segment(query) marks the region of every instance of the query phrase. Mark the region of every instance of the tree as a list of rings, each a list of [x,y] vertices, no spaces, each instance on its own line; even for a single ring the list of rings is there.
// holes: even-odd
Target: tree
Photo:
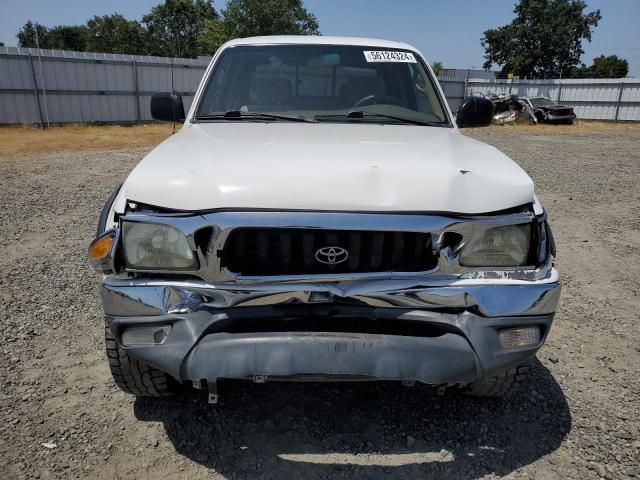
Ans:
[[[606,56],[602,55],[593,59],[593,65],[589,68],[591,76],[598,78],[622,78],[627,76],[629,67],[627,60],[619,58],[617,55]]]
[[[440,62],[433,62],[431,65],[433,71],[436,77],[438,77],[442,68],[442,63]]]
[[[48,30],[47,34],[45,38],[46,45],[40,45],[41,48],[58,49],[63,50],[82,51],[86,51],[87,39],[87,28],[84,26],[57,26]]]
[[[229,36],[222,21],[218,19],[210,19],[205,22],[204,29],[197,38],[197,45],[199,54],[202,55],[212,56],[220,46],[226,42],[229,38]]]
[[[18,44],[21,47],[35,48],[39,47],[45,49],[55,49],[79,51],[85,51],[87,42],[87,29],[83,26],[57,26],[50,29],[44,26],[28,21],[17,34]]]
[[[566,71],[562,71],[562,78],[586,78],[590,77],[590,67],[587,67],[584,63],[580,63],[582,64],[571,67]]]
[[[591,41],[592,29],[596,27],[601,17],[599,9],[585,14],[586,3],[582,0],[520,0],[514,10],[516,17],[510,24],[494,29],[485,30],[481,43],[485,50],[485,59],[484,68],[488,70],[495,64],[501,67],[503,76],[510,72],[523,78],[532,77],[555,77],[577,65],[583,52],[581,43],[583,39]]]
[[[28,21],[20,30],[16,36],[18,40],[18,46],[28,48],[36,48],[39,43],[42,48],[42,43],[46,38],[48,31],[47,27]]]
[[[223,14],[225,29],[231,38],[265,35],[312,35],[319,34],[319,26],[316,17],[305,9],[301,0],[229,0]]]
[[[118,13],[112,15],[96,16],[87,21],[87,43],[86,50],[89,51],[111,53],[136,54],[144,55],[147,51],[146,46],[146,33],[140,22],[128,20]]]
[[[217,20],[218,15],[210,0],[165,0],[165,2],[152,8],[151,12],[143,17],[142,21],[147,30],[147,51],[151,54],[194,58],[198,56],[198,38],[205,29],[208,21]]]
[[[0,42],[0,47],[1,47],[5,46],[4,42]]]
[[[143,16],[142,23],[127,19],[119,14],[95,16],[87,21],[86,25],[46,27],[29,21],[18,32],[17,36],[20,47],[36,47],[38,43],[41,48],[180,57],[194,58],[200,55],[213,55],[218,48],[230,38],[260,35],[289,34],[319,34],[317,18],[305,9],[301,0],[229,0],[222,19],[212,4],[212,0],[165,0]]]

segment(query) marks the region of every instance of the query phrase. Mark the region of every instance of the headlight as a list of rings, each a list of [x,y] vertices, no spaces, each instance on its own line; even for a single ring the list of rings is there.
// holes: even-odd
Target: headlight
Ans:
[[[469,238],[465,238],[465,244],[461,250],[459,257],[460,264],[466,266],[481,267],[493,266],[497,267],[526,265],[528,259],[531,239],[531,223],[522,225],[504,226],[488,229],[479,235]]]
[[[184,234],[174,227],[169,225],[131,222],[123,222],[123,245],[125,261],[128,268],[146,270],[194,270],[197,266],[197,262],[194,254]]]

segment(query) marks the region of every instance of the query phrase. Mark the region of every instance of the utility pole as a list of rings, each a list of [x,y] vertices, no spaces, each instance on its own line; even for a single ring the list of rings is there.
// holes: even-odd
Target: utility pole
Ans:
[[[50,125],[48,111],[48,107],[46,97],[46,88],[45,88],[43,72],[41,56],[41,51],[39,43],[38,27],[38,23],[36,21],[35,26],[35,34],[36,46],[38,50],[39,67],[40,69],[41,82],[43,97],[43,101],[45,110],[45,114],[47,126],[47,129]]]

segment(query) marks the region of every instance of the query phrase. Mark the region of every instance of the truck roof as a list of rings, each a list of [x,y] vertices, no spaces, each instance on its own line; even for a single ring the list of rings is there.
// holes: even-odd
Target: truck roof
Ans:
[[[377,39],[357,37],[324,36],[289,35],[291,36],[261,36],[235,39],[228,42],[223,46],[252,45],[277,44],[296,44],[307,45],[311,44],[330,45],[346,45],[403,49],[418,50],[414,47],[406,43]]]

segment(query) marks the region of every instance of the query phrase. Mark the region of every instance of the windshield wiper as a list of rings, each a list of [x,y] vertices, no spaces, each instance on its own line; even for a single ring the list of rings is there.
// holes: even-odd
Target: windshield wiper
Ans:
[[[223,114],[219,113],[204,114],[194,116],[195,120],[234,120],[232,121],[248,119],[273,120],[279,120],[299,122],[317,123],[317,120],[306,118],[301,115],[292,116],[268,113],[254,112],[243,112],[239,110],[229,110]]]
[[[447,124],[442,122],[433,122],[402,117],[378,113],[365,112],[359,110],[355,110],[344,114],[318,115],[314,117],[317,120],[345,119],[348,120],[357,120],[367,118],[376,118],[387,119],[410,124],[425,126],[435,126],[440,127],[447,126]]]

